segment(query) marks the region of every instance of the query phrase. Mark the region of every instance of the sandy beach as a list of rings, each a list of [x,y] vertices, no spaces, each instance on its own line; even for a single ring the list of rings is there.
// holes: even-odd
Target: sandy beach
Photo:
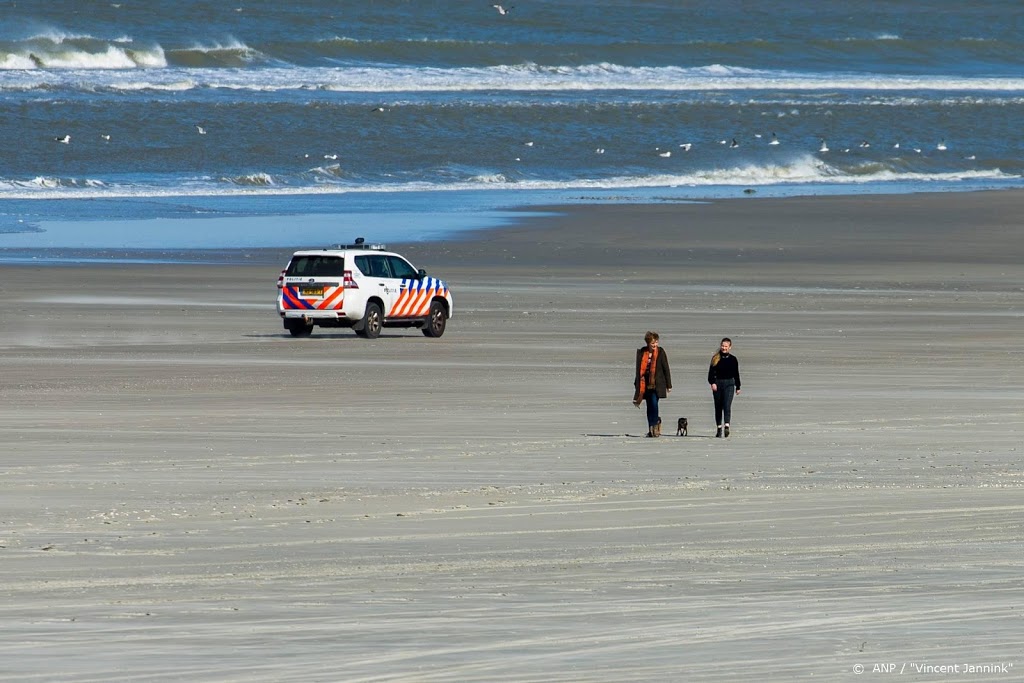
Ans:
[[[417,265],[450,282],[456,313],[442,339],[396,329],[373,341],[320,327],[309,340],[288,337],[274,311],[275,279],[288,254],[268,252],[249,265],[0,266],[0,444],[0,681],[715,681],[876,680],[899,670],[910,681],[1006,681],[1024,678],[1021,598],[1024,410],[1024,192],[956,194],[721,200],[704,203],[554,207],[515,226],[399,248]],[[671,361],[674,391],[662,405],[666,437],[645,440],[645,416],[630,404],[634,353],[647,329],[658,330]],[[731,336],[744,375],[730,439],[715,439],[706,367],[720,337]],[[689,437],[668,428],[679,416],[689,417]]]

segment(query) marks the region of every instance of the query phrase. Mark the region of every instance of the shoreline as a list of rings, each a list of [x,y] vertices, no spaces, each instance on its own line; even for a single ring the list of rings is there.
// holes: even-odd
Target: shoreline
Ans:
[[[787,246],[806,251],[819,246],[815,228],[806,221],[839,222],[847,228],[836,249],[853,251],[818,251],[828,259],[853,260],[865,256],[855,248],[860,239],[878,240],[890,228],[891,218],[899,212],[901,223],[893,228],[904,231],[906,221],[914,220],[914,232],[928,226],[933,234],[911,245],[890,236],[893,250],[872,257],[925,263],[949,260],[942,248],[935,248],[936,240],[964,238],[957,231],[971,229],[978,231],[978,241],[993,237],[1005,243],[1008,226],[1000,224],[1002,214],[1022,211],[1024,189],[959,192],[814,196],[709,198],[680,201],[508,205],[496,211],[457,217],[461,225],[453,232],[444,231],[445,215],[426,217],[431,226],[423,239],[387,239],[390,247],[421,255],[441,265],[464,265],[465,259],[480,257],[489,247],[478,249],[472,245],[500,244],[504,256],[487,261],[492,265],[526,257],[534,245],[567,240],[584,249],[567,251],[559,245],[531,257],[538,266],[566,265],[572,261],[601,262],[610,249],[616,249],[625,267],[650,263],[646,256],[637,254],[657,244],[663,255],[684,263],[694,258],[687,245],[696,241],[703,243],[700,258],[716,263],[730,263],[730,257],[753,257],[771,264],[785,264]],[[0,246],[0,265],[93,265],[133,263],[264,264],[283,263],[293,250],[315,246],[311,241],[296,239],[293,245],[186,248],[175,247],[125,248],[70,246],[22,247]],[[592,219],[613,214],[623,219],[620,235],[603,235],[599,245],[588,244],[593,236],[586,226]],[[184,215],[170,222],[180,231],[193,225],[197,231],[209,231],[210,219]],[[700,222],[712,222],[723,235],[710,245]],[[994,261],[1011,263],[1021,252],[1009,241],[1010,252]],[[361,225],[349,228],[372,241],[383,241]],[[76,233],[103,220],[83,220],[72,223]],[[247,225],[245,216],[233,219],[232,229],[242,233]],[[279,221],[302,220],[302,216],[281,215]],[[788,229],[786,220],[804,229]]]

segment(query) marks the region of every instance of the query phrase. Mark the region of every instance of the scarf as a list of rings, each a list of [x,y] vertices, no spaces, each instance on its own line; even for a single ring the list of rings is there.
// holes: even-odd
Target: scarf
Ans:
[[[645,352],[641,362],[641,367],[639,394],[642,398],[648,389],[653,389],[655,386],[655,377],[658,354],[660,347],[656,347],[653,351]]]

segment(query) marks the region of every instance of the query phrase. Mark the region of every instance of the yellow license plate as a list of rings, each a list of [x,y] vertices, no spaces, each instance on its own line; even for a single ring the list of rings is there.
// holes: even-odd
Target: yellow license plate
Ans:
[[[317,297],[322,297],[324,292],[324,286],[300,286],[300,296]]]

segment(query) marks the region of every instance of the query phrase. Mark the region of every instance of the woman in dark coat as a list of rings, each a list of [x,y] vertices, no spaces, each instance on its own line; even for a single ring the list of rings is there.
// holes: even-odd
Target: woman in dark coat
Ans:
[[[732,342],[730,338],[722,338],[718,352],[712,357],[707,380],[712,390],[715,408],[716,432],[716,438],[729,437],[730,432],[731,410],[733,398],[740,394],[741,384],[738,359],[731,354]]]
[[[657,332],[648,331],[645,336],[646,345],[636,351],[635,393],[633,399],[634,405],[639,406],[642,401],[647,401],[648,437],[659,437],[661,433],[661,420],[659,414],[659,399],[666,398],[672,387],[672,383],[667,353],[659,346],[659,336]]]

